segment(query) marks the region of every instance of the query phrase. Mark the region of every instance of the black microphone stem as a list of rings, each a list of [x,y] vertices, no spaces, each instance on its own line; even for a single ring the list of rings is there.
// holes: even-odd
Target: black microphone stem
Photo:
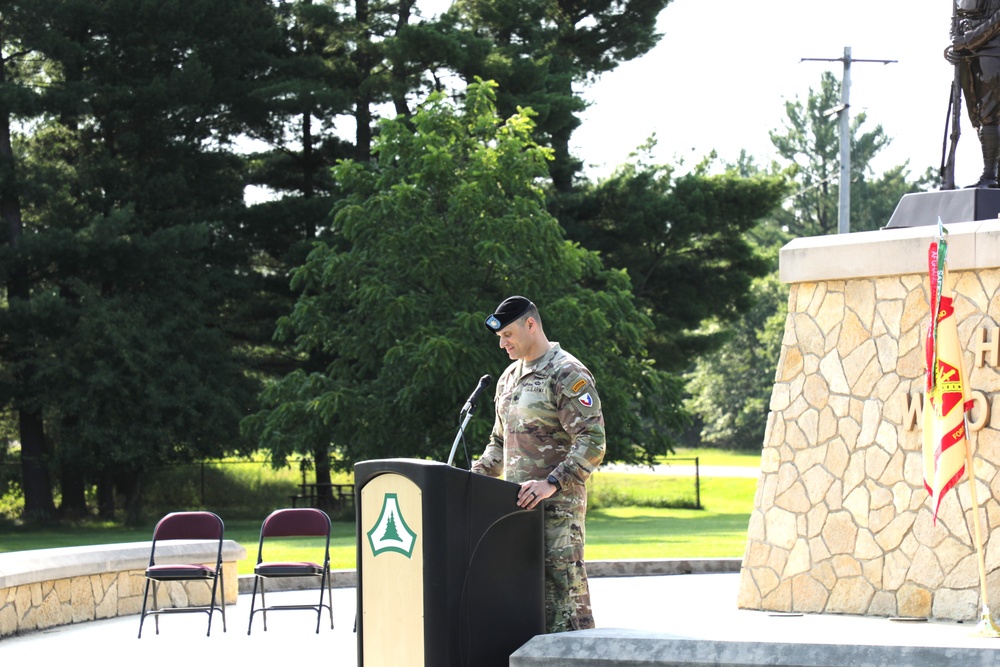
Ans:
[[[481,377],[476,387],[470,395],[461,410],[465,417],[460,425],[448,460],[447,465],[451,466],[455,455],[458,444],[463,437],[465,428],[476,408],[478,399],[483,390],[492,383],[492,377],[487,374]]]
[[[453,444],[447,463],[447,465],[452,466],[454,457],[459,443],[464,435],[464,429],[470,420],[475,408],[474,404],[472,408],[466,411],[462,422],[460,425]]]

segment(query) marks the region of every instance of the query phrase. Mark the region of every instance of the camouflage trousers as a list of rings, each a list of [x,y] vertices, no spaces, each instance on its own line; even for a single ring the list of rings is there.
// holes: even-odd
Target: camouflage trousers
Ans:
[[[546,628],[549,633],[595,628],[591,606],[588,581],[584,559],[585,530],[583,514],[548,502],[545,508],[545,584]]]

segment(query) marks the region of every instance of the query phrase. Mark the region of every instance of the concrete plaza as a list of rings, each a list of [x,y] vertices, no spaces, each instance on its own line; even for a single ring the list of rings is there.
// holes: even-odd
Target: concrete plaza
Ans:
[[[963,667],[993,666],[1000,658],[1000,639],[975,636],[975,625],[836,615],[786,615],[736,609],[738,573],[613,577],[594,577],[591,582],[597,629],[574,633],[536,637],[511,657],[511,667],[545,666],[718,665],[852,666],[909,665],[924,667],[962,662]],[[227,608],[227,632],[222,632],[221,616],[216,616],[211,637],[205,637],[206,617],[198,613],[160,617],[160,635],[149,618],[138,640],[138,615],[60,627],[0,641],[0,660],[4,664],[49,664],[53,660],[80,659],[112,667],[136,664],[169,667],[205,661],[209,664],[320,664],[356,666],[357,652],[354,625],[356,594],[355,588],[334,589],[334,630],[325,618],[319,634],[315,633],[315,617],[308,612],[289,611],[270,614],[266,633],[258,615],[252,636],[246,635],[250,597],[241,594],[237,604]],[[315,591],[293,591],[269,594],[281,597],[281,603],[315,599]]]

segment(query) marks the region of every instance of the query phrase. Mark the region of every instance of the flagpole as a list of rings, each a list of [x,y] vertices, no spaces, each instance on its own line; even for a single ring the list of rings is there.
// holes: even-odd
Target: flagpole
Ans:
[[[972,403],[967,398],[963,356],[958,336],[953,293],[946,294],[950,287],[947,265],[947,232],[939,216],[937,236],[928,250],[930,309],[930,320],[927,337],[927,377],[925,398],[923,455],[924,461],[924,483],[933,504],[933,517],[936,522],[942,496],[958,482],[963,466],[968,472],[973,519],[973,528],[978,564],[981,593],[981,619],[973,634],[983,637],[1000,637],[1000,629],[993,622],[989,607],[983,542],[968,415]],[[964,456],[955,449],[958,445],[964,449]],[[961,419],[955,419],[956,410],[961,412]]]
[[[979,515],[979,506],[976,488],[976,479],[973,464],[971,441],[971,434],[968,427],[967,412],[964,417],[967,441],[966,450],[966,464],[969,479],[971,500],[973,507],[973,521],[977,552],[981,593],[981,617],[975,632],[978,636],[1000,638],[1000,630],[992,620],[987,594],[987,586],[984,555],[982,544],[982,534]]]

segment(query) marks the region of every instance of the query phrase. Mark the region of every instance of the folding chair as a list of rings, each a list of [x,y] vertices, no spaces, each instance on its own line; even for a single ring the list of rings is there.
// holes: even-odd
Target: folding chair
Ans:
[[[273,511],[263,522],[261,529],[257,561],[254,572],[254,582],[248,631],[248,636],[251,632],[255,613],[263,612],[265,632],[267,628],[267,612],[278,610],[315,610],[317,614],[316,633],[320,630],[322,611],[325,607],[329,611],[331,628],[333,628],[332,601],[332,586],[330,575],[330,558],[329,551],[331,520],[325,512],[314,508],[290,508]],[[268,606],[265,599],[265,581],[270,578],[280,578],[284,577],[319,577],[320,598],[318,604],[292,604]],[[315,562],[269,562],[264,560],[265,543],[273,538],[287,538],[291,537],[307,537],[324,538],[322,564]],[[255,607],[258,585],[260,589],[261,607]],[[322,540],[315,540],[316,556],[318,557]],[[328,596],[328,602],[324,604],[324,595]]]
[[[153,616],[156,623],[156,633],[159,634],[159,615],[171,613],[192,613],[203,612],[208,614],[208,637],[211,632],[212,617],[215,611],[222,611],[223,631],[226,631],[224,582],[222,564],[222,548],[224,533],[224,525],[220,517],[213,513],[205,511],[177,512],[168,514],[159,521],[154,529],[150,559],[145,574],[146,579],[139,631],[139,639],[146,616]],[[159,564],[157,550],[164,542],[176,540],[211,540],[217,543],[215,564],[179,564],[169,563]],[[201,606],[160,607],[157,598],[158,589],[162,582],[204,581],[211,589],[210,604]],[[147,601],[152,587],[152,607],[147,610]],[[217,592],[222,588],[221,603],[217,603]]]

